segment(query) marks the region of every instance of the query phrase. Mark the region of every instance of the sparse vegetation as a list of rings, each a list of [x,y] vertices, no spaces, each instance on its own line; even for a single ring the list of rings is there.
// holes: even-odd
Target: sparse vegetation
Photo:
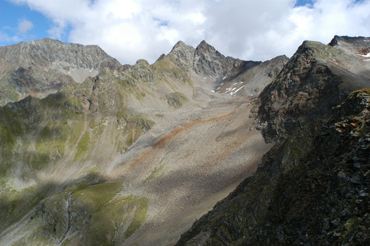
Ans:
[[[190,100],[183,94],[179,92],[174,92],[172,93],[166,94],[167,103],[171,106],[172,106],[178,109],[178,108],[182,107],[182,105],[188,101]]]

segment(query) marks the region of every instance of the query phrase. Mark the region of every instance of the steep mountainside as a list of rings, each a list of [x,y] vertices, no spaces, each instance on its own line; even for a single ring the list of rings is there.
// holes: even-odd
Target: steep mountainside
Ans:
[[[45,39],[1,47],[1,99],[5,105],[0,107],[0,214],[2,221],[0,228],[0,244],[9,245],[82,245],[131,245],[135,243],[142,245],[162,245],[175,243],[199,216],[207,211],[256,169],[258,162],[271,145],[265,144],[260,133],[251,127],[254,119],[249,116],[251,98],[236,97],[211,91],[224,76],[245,85],[254,78],[253,86],[261,82],[260,88],[275,76],[283,65],[285,58],[278,58],[267,63],[247,62],[221,55],[211,46],[203,42],[195,49],[179,41],[168,55],[162,55],[153,65],[142,59],[134,65],[121,65],[96,46],[86,46],[62,43],[54,40]]]
[[[370,217],[368,213],[370,204],[369,154],[370,148],[370,89],[355,92],[341,105],[335,108],[329,121],[316,121],[296,131],[288,138],[277,145],[265,155],[255,175],[243,181],[233,193],[215,206],[213,210],[196,222],[190,230],[182,236],[177,245],[366,245],[370,244]]]
[[[295,129],[305,125],[315,120],[328,117],[332,107],[337,105],[342,102],[352,91],[363,88],[370,87],[370,63],[363,57],[357,54],[350,52],[346,52],[337,45],[333,46],[310,41],[305,41],[290,60],[275,80],[264,89],[259,97],[260,104],[258,111],[258,116],[262,126],[266,126],[263,130],[263,135],[267,141],[278,140],[290,135]],[[336,36],[331,43],[332,44],[341,39]],[[364,39],[361,41],[369,47],[370,43]],[[349,37],[345,40],[352,40]]]
[[[263,90],[251,111],[257,118],[257,128],[261,129],[267,142],[279,140],[276,144],[263,158],[256,173],[251,177],[244,180],[233,193],[216,205],[214,209],[197,221],[189,231],[182,235],[177,245],[363,245],[369,244],[369,172],[370,91],[366,88],[350,94],[352,90],[369,86],[370,81],[367,76],[369,69],[366,56],[357,52],[370,46],[367,38],[335,37],[329,46],[306,40],[286,65],[276,79]]]

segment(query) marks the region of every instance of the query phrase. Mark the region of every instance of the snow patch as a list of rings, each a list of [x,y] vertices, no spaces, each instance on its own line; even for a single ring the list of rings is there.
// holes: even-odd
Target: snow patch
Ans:
[[[241,89],[245,86],[244,85],[242,86],[235,91],[236,94],[240,89]]]
[[[360,56],[365,57],[370,57],[370,51],[368,54],[364,55],[360,55]]]

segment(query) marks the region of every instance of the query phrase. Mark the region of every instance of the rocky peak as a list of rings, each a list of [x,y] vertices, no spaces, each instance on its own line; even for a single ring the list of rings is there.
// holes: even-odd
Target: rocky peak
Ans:
[[[259,119],[267,126],[262,130],[266,141],[278,140],[286,137],[291,134],[294,130],[318,119],[327,118],[331,111],[332,107],[341,103],[352,91],[370,86],[370,81],[364,78],[365,74],[370,72],[369,68],[356,62],[357,60],[343,50],[339,50],[329,45],[325,45],[318,42],[305,41],[285,66],[275,80],[262,91],[259,97],[261,104],[259,108]],[[359,67],[363,68],[358,71]]]
[[[193,48],[194,51],[194,48],[185,44],[183,41],[178,41],[174,46],[171,51],[172,52],[173,52],[180,49],[180,50],[182,49],[186,49],[190,47]]]
[[[220,77],[224,76],[227,69],[231,65],[232,61],[228,60],[220,53],[213,47],[204,41],[202,41],[195,50],[193,66],[194,71],[198,74],[200,74],[211,77]]]
[[[204,40],[197,46],[196,50],[203,53],[216,53],[220,54],[214,47],[210,45]]]
[[[175,44],[168,56],[171,61],[178,66],[185,69],[186,70],[188,70],[192,68],[193,61],[195,49],[191,46],[187,45],[184,42],[180,41]]]

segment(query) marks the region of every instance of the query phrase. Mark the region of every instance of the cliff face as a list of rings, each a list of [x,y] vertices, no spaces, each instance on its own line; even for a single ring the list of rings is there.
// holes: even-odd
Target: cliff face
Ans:
[[[189,231],[182,235],[177,245],[360,245],[369,244],[369,227],[370,219],[368,215],[369,201],[369,138],[369,105],[370,91],[365,89],[350,93],[353,90],[369,86],[367,57],[358,54],[357,42],[361,42],[360,51],[369,46],[365,38],[335,37],[329,46],[314,42],[304,42],[273,82],[263,90],[252,111],[257,117],[257,128],[261,129],[266,142],[279,140],[272,149],[263,157],[256,173],[242,182],[227,198],[221,201],[207,214],[197,221]]]

